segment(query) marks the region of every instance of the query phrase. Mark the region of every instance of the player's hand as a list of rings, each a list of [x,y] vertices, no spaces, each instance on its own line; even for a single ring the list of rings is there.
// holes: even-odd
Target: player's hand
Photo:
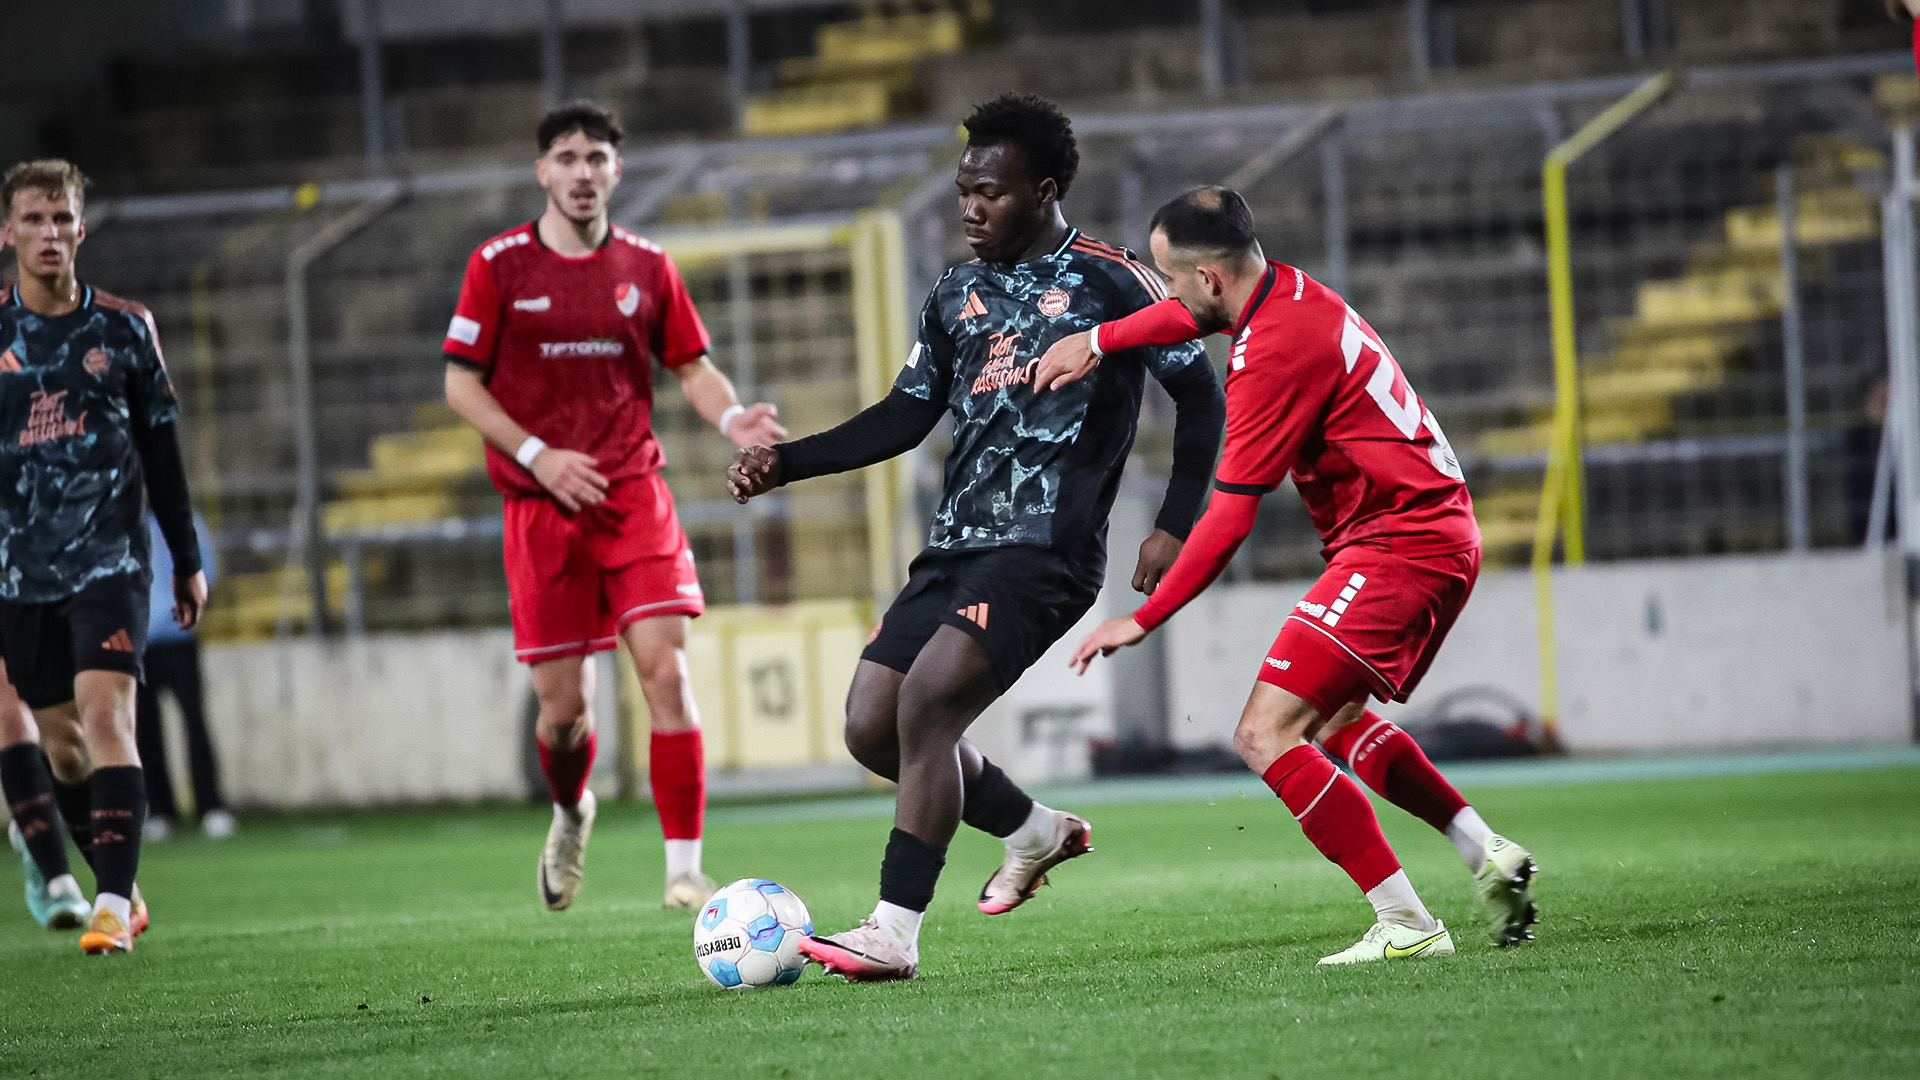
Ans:
[[[756,445],[741,448],[726,472],[730,493],[736,502],[743,505],[752,497],[763,494],[779,486],[779,454],[772,446]]]
[[[1053,343],[1042,357],[1031,384],[1037,389],[1055,390],[1090,374],[1100,364],[1100,357],[1093,354],[1090,332],[1081,332],[1060,339]]]
[[[548,446],[534,457],[530,470],[538,482],[570,513],[601,503],[605,500],[610,481],[597,470],[596,460],[587,454]]]
[[[197,571],[189,576],[174,575],[173,583],[175,602],[172,615],[177,625],[183,630],[190,630],[197,624],[206,606],[209,595],[208,579],[204,571]]]
[[[1148,634],[1129,616],[1104,621],[1077,646],[1069,665],[1077,674],[1084,675],[1092,659],[1096,656],[1109,656],[1120,648],[1138,643]]]
[[[1131,585],[1138,592],[1149,595],[1153,593],[1162,579],[1177,559],[1184,545],[1182,540],[1163,530],[1156,529],[1140,544],[1138,564]]]
[[[769,445],[787,440],[788,431],[776,421],[777,408],[774,404],[762,402],[748,406],[732,420],[728,427],[727,436],[740,448]]]

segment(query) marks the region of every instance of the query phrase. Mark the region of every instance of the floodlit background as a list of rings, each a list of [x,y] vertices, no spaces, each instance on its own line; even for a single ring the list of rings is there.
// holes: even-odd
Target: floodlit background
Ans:
[[[969,106],[1009,88],[1053,97],[1075,118],[1084,164],[1065,206],[1074,225],[1139,251],[1151,209],[1188,184],[1225,181],[1248,195],[1269,253],[1339,288],[1380,332],[1460,453],[1486,536],[1487,574],[1445,654],[1404,716],[1549,720],[1572,752],[1912,741],[1914,670],[1906,553],[1920,553],[1920,436],[1915,401],[1911,114],[1920,101],[1905,31],[1868,0],[1086,0],[833,4],[778,0],[101,0],[11,7],[0,84],[0,159],[67,155],[94,176],[82,277],[154,308],[183,400],[190,473],[225,567],[204,630],[212,723],[231,800],[244,808],[520,798],[533,794],[529,688],[510,651],[497,498],[483,477],[480,439],[442,404],[440,346],[466,254],[487,237],[539,213],[531,127],[548,104],[587,95],[618,108],[631,131],[613,217],[673,251],[742,397],[775,401],[796,436],[830,427],[885,392],[923,295],[945,265],[965,257],[949,186]],[[861,642],[919,544],[939,478],[940,438],[896,463],[733,506],[720,479],[731,450],[663,380],[655,419],[710,603],[690,651],[718,791],[771,792],[863,784],[840,744],[841,702]],[[1062,780],[1119,770],[1202,767],[1225,742],[1267,642],[1320,563],[1305,510],[1279,491],[1224,580],[1150,643],[1076,680],[1050,655],[980,722],[977,741],[1018,778]],[[1170,454],[1172,406],[1153,389],[1112,530],[1113,583],[1091,618],[1129,611],[1133,549],[1150,526]],[[1549,224],[1565,221],[1567,348],[1556,370]],[[613,742],[645,721],[630,682],[608,678],[600,714]],[[604,753],[602,791],[644,795],[644,754]],[[1564,199],[1543,188],[1549,153],[1584,130],[1598,138],[1564,153]]]

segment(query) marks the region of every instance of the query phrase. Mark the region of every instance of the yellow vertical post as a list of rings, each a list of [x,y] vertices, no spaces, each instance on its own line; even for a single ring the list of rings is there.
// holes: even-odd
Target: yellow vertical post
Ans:
[[[852,282],[860,399],[864,402],[876,401],[887,394],[892,363],[905,354],[904,279],[900,220],[891,210],[868,210],[857,215],[851,239]],[[901,505],[901,462],[894,459],[863,469],[872,592],[876,604],[884,604],[899,586],[898,561],[901,546],[897,536]]]
[[[1668,93],[1674,84],[1672,74],[1663,72],[1649,78],[1546,154],[1542,175],[1556,403],[1547,450],[1548,456],[1532,551],[1532,567],[1536,589],[1542,717],[1547,745],[1558,747],[1557,661],[1551,569],[1555,535],[1563,537],[1564,557],[1571,566],[1584,564],[1584,486],[1579,401],[1580,393],[1575,330],[1566,172],[1568,166]]]

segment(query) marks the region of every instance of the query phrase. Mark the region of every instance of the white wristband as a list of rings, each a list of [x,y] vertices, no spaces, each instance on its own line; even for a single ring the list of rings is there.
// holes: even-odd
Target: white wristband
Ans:
[[[730,424],[745,411],[745,407],[739,404],[735,404],[723,410],[716,422],[716,426],[723,436],[728,435]]]
[[[1089,330],[1089,345],[1091,353],[1097,358],[1104,358],[1104,353],[1099,344],[1098,334],[1099,324]]]
[[[515,460],[525,468],[531,469],[534,460],[540,452],[546,449],[547,445],[543,440],[536,436],[529,435],[514,454]]]

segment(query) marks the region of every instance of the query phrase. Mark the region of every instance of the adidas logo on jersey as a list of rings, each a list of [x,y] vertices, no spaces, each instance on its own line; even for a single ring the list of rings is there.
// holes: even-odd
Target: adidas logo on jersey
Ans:
[[[966,301],[958,315],[958,320],[963,321],[988,314],[987,308],[982,301],[978,298],[977,293],[970,291]]]

